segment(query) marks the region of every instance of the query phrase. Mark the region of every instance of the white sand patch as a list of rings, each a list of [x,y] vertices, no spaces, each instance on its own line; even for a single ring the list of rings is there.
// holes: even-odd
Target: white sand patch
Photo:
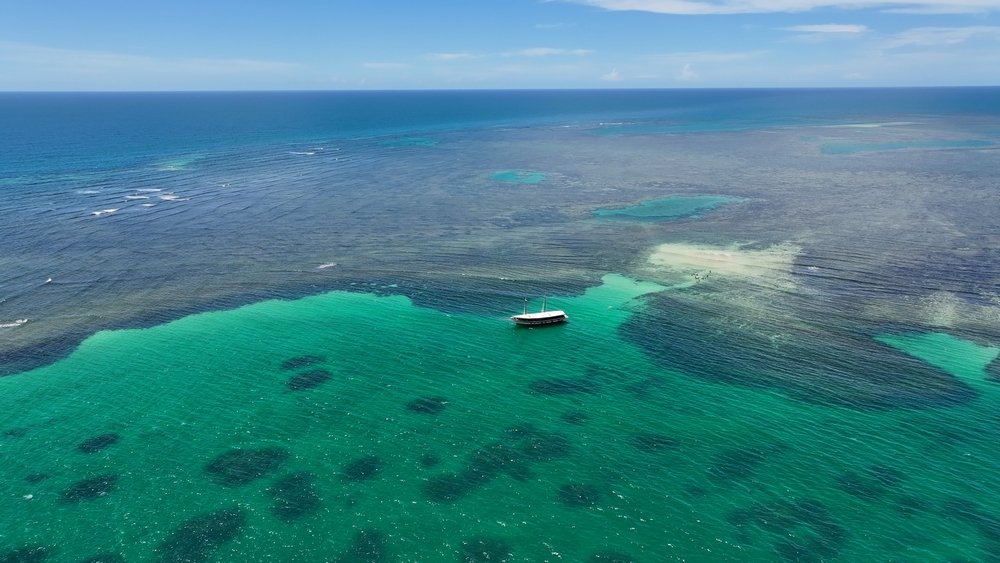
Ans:
[[[802,248],[788,243],[773,246],[759,250],[742,249],[745,245],[735,244],[724,247],[682,243],[666,243],[656,247],[649,257],[649,265],[654,269],[701,279],[710,279],[714,276],[751,279],[757,282],[771,282],[777,285],[793,285],[792,271],[796,257]]]
[[[996,334],[1000,327],[1000,303],[994,301],[993,296],[987,295],[987,302],[973,303],[948,291],[939,291],[926,296],[884,300],[870,303],[863,311],[864,316],[877,321],[891,320],[917,325],[982,334]]]

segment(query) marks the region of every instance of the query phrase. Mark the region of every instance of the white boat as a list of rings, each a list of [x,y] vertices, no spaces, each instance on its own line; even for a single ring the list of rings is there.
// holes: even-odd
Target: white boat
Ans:
[[[541,312],[531,313],[527,313],[527,300],[525,300],[525,308],[522,314],[512,316],[510,319],[519,325],[531,326],[561,323],[568,320],[568,316],[564,311],[560,310],[546,311],[547,298],[543,298],[543,304]]]

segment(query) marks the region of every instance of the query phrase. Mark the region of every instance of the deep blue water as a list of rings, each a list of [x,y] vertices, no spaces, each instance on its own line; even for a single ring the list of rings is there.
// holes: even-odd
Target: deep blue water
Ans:
[[[793,90],[744,89],[714,90],[477,91],[271,92],[195,93],[0,93],[0,183],[22,182],[35,175],[86,172],[138,165],[152,159],[205,151],[225,151],[261,145],[487,127],[519,127],[556,123],[592,124],[619,120],[639,121],[648,126],[665,126],[690,131],[834,123],[847,118],[862,120],[872,116],[910,115],[947,116],[994,114],[1000,111],[1000,88],[927,88],[921,89]]]

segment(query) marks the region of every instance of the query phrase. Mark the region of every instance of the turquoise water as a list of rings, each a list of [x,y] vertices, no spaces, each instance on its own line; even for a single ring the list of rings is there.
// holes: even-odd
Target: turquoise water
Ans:
[[[673,196],[661,199],[646,201],[634,206],[621,208],[601,209],[594,211],[595,215],[603,218],[616,219],[657,221],[696,216],[701,213],[707,212],[724,205],[736,203],[741,199],[728,196],[720,196],[705,195],[701,196]]]
[[[491,180],[499,182],[530,184],[539,184],[545,180],[545,174],[541,172],[522,170],[503,170],[494,172],[490,176]]]
[[[106,95],[0,95],[0,112],[10,129],[1,139],[0,377],[0,560],[13,561],[991,561],[1000,550],[1000,415],[1000,263],[996,189],[1000,114],[994,89],[898,91],[533,92]],[[542,304],[569,313],[569,323],[541,328],[515,328],[508,316]],[[823,151],[831,142],[888,147],[906,141],[905,150]]]

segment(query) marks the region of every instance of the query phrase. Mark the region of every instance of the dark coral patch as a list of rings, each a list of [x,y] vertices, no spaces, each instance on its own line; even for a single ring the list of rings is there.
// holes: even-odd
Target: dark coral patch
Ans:
[[[248,521],[245,509],[234,507],[199,515],[187,521],[156,548],[161,562],[168,563],[197,563],[211,560],[218,548],[239,536]]]
[[[3,432],[3,437],[18,438],[24,437],[28,433],[28,429],[23,427],[16,427],[7,430]]]
[[[281,365],[281,370],[293,370],[311,366],[325,361],[324,357],[313,355],[303,355],[291,358],[283,362]]]
[[[118,481],[118,475],[107,474],[88,479],[82,480],[75,483],[61,493],[61,501],[65,503],[74,503],[102,498],[115,489]]]
[[[441,462],[440,457],[433,453],[425,453],[420,456],[419,462],[422,467],[428,468],[436,466]]]
[[[565,413],[561,417],[561,419],[568,424],[579,425],[586,424],[589,420],[589,415],[582,411],[570,411]]]
[[[497,442],[476,450],[470,457],[466,470],[471,478],[486,481],[490,480],[500,475],[510,465],[521,462],[515,449],[503,442]]]
[[[286,386],[291,390],[296,391],[311,389],[317,387],[330,380],[332,376],[327,370],[318,369],[302,373],[292,377],[286,382]]]
[[[679,444],[678,440],[665,435],[652,433],[641,433],[630,436],[628,440],[632,446],[641,451],[651,453],[660,451],[666,449],[677,447]]]
[[[218,456],[205,466],[205,470],[218,484],[231,487],[241,486],[277,471],[289,456],[289,452],[282,448],[273,447],[258,449],[233,449]]]
[[[820,563],[835,555],[837,551],[829,546],[820,538],[810,535],[802,537],[796,537],[779,540],[775,545],[775,551],[782,560],[799,563]]]
[[[828,510],[821,502],[811,499],[804,499],[796,502],[777,500],[767,503],[755,503],[748,508],[731,513],[727,520],[736,527],[739,533],[744,533],[747,526],[753,525],[772,534],[775,542],[775,550],[779,557],[791,561],[823,561],[835,558],[847,540],[846,531],[832,517]]]
[[[97,453],[108,447],[117,443],[121,437],[115,433],[108,433],[90,438],[84,441],[77,446],[78,451],[85,453]]]
[[[504,432],[505,437],[512,439],[520,439],[536,435],[540,432],[534,424],[529,423],[525,423],[512,426],[505,429]]]
[[[447,398],[436,396],[434,397],[420,397],[409,401],[406,405],[407,410],[417,413],[435,415],[441,413],[445,408],[448,403]]]
[[[684,490],[687,495],[693,498],[701,498],[707,496],[709,491],[705,488],[698,485],[692,485],[684,486]]]
[[[630,555],[618,552],[607,551],[605,552],[595,553],[588,559],[589,563],[637,563],[637,560]]]
[[[723,451],[714,458],[708,470],[709,476],[718,481],[735,481],[745,479],[751,476],[756,469],[766,458],[765,454],[759,450],[746,448],[735,448]]]
[[[444,504],[455,502],[472,492],[482,482],[466,473],[459,474],[455,473],[446,473],[433,476],[424,483],[423,489],[426,496],[432,501]]]
[[[571,453],[572,447],[568,437],[556,433],[541,432],[528,436],[515,445],[516,449],[523,457],[532,462],[549,461],[565,458]]]
[[[0,554],[0,563],[40,563],[46,560],[50,554],[50,550],[46,547],[38,545],[31,545],[22,547]]]
[[[464,563],[477,563],[496,562],[501,563],[508,562],[513,560],[513,550],[511,545],[507,542],[499,538],[484,536],[478,536],[463,540],[460,555],[460,560]]]
[[[291,474],[278,481],[267,490],[273,500],[271,511],[274,516],[283,521],[290,522],[317,512],[321,507],[322,503],[314,484],[316,477],[313,473],[304,471]]]
[[[50,475],[46,473],[38,472],[40,473],[33,473],[28,475],[24,478],[25,482],[32,484],[36,484],[48,479]]]
[[[885,495],[886,489],[876,480],[853,472],[850,472],[837,476],[836,483],[838,488],[855,497],[867,501],[878,501]]]
[[[543,431],[530,424],[512,426],[504,431],[503,440],[488,444],[472,452],[464,469],[457,473],[442,474],[429,479],[424,485],[425,496],[434,501],[445,503],[454,502],[470,493],[477,488],[505,474],[515,480],[524,481],[533,478],[532,464],[567,457],[572,449],[570,441],[561,434]]]
[[[896,498],[895,509],[905,516],[911,516],[921,512],[926,512],[932,508],[932,504],[928,501],[919,497],[906,495]]]
[[[343,479],[352,482],[359,482],[374,478],[383,468],[383,461],[378,456],[372,455],[368,455],[354,460],[347,464],[343,469],[341,473]]]
[[[125,559],[122,555],[115,553],[101,553],[82,561],[81,563],[125,563]]]
[[[388,545],[384,534],[376,529],[365,529],[360,531],[355,535],[350,548],[336,559],[336,563],[379,563],[389,560]]]
[[[989,363],[985,369],[986,376],[988,381],[992,381],[994,383],[1000,383],[1000,356],[999,356]]]
[[[557,496],[559,500],[563,505],[574,508],[584,508],[596,506],[599,502],[601,498],[601,492],[597,487],[587,484],[572,483],[563,485],[559,488]]]
[[[986,539],[992,542],[1000,542],[1000,516],[986,510],[979,504],[971,500],[959,497],[951,497],[944,502],[942,508],[943,513],[971,525]]]
[[[874,465],[869,468],[869,473],[872,478],[880,484],[889,488],[893,488],[903,481],[906,477],[905,473],[897,469],[888,466],[880,465]]]
[[[546,378],[534,380],[529,384],[529,388],[532,393],[547,395],[595,394],[600,393],[600,387],[592,378],[586,377],[580,378]]]

